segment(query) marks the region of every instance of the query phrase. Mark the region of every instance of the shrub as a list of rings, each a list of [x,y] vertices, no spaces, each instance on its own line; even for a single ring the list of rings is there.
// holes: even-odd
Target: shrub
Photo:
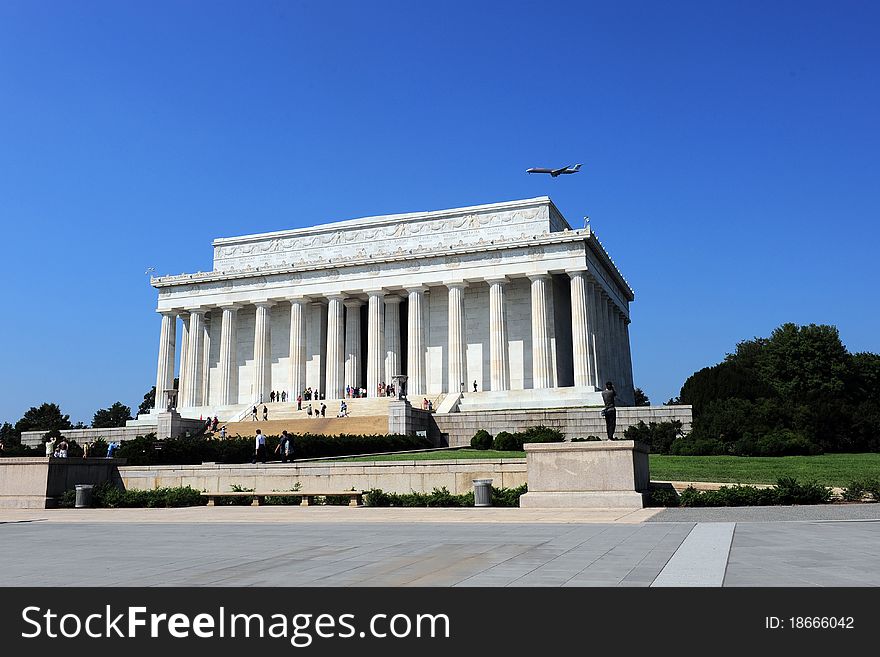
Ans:
[[[681,422],[677,420],[667,422],[651,422],[647,425],[642,421],[626,429],[624,433],[625,438],[642,442],[648,445],[652,453],[667,454],[675,440],[683,436]]]
[[[513,433],[503,431],[497,434],[492,444],[492,448],[496,450],[507,451],[522,451],[524,443],[537,443],[560,442],[564,442],[564,434],[559,430],[544,426],[535,426],[527,429],[521,432]]]
[[[215,440],[200,436],[161,440],[156,440],[154,435],[146,435],[123,443],[115,455],[127,459],[129,465],[155,465],[159,464],[178,465],[199,464],[203,462],[214,462],[231,464],[251,462],[254,454],[254,438],[238,436],[224,440]],[[433,446],[425,437],[401,435],[349,435],[329,436],[313,434],[293,436],[294,457],[298,459],[426,449]],[[279,436],[267,436],[267,458],[275,461],[274,451],[279,441]]]
[[[506,431],[502,431],[497,434],[494,439],[492,445],[492,449],[500,451],[507,451],[522,450],[522,443],[518,442],[514,434]]]
[[[776,487],[763,488],[747,485],[723,486],[717,490],[699,491],[689,486],[679,497],[680,506],[703,507],[791,505],[798,504],[820,504],[829,502],[831,497],[831,489],[813,482],[802,484],[790,477],[779,478]]]
[[[686,436],[673,442],[668,453],[675,455],[707,456],[711,455],[722,455],[726,453],[725,446],[721,441],[713,439],[702,439]]]
[[[849,501],[865,501],[880,502],[880,480],[874,479],[868,479],[861,481],[853,481],[848,487],[844,488],[842,495],[844,500]]]
[[[597,436],[590,435],[586,437],[576,437],[571,439],[570,442],[575,442],[600,441],[601,439]]]
[[[122,490],[111,483],[105,482],[94,487],[92,493],[92,506],[99,508],[118,508],[159,507],[163,508],[197,506],[206,504],[207,500],[201,496],[200,492],[188,486],[184,487],[162,488],[150,490],[142,490],[136,489]],[[75,506],[75,490],[69,490],[64,492],[59,501],[59,506],[63,508],[71,508]]]
[[[473,491],[459,495],[452,494],[444,487],[439,489],[435,488],[431,493],[412,492],[408,493],[388,493],[380,489],[372,489],[365,494],[364,499],[365,505],[371,507],[474,507],[474,496]],[[493,506],[504,507],[519,507],[519,497],[527,491],[526,485],[511,489],[492,487],[492,500]]]
[[[475,433],[470,442],[472,448],[480,450],[487,450],[491,448],[493,443],[491,435],[485,429],[481,429]]]
[[[675,507],[679,506],[679,495],[671,484],[652,484],[650,487],[646,504],[650,507]]]

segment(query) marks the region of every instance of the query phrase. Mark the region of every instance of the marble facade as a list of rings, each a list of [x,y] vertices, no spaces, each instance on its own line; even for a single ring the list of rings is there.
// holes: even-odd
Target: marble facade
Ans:
[[[178,359],[180,380],[176,406],[181,415],[217,414],[230,419],[238,409],[269,399],[270,390],[285,391],[293,397],[306,386],[323,392],[328,400],[341,398],[347,385],[366,388],[368,396],[376,396],[380,382],[390,383],[394,374],[408,374],[408,397],[436,399],[465,390],[513,391],[576,387],[596,403],[596,390],[607,380],[614,381],[624,404],[632,403],[633,388],[628,325],[633,293],[590,227],[574,231],[547,196],[531,199],[430,212],[370,217],[289,230],[214,240],[213,271],[152,278],[161,315],[157,375],[157,410],[167,408]]]

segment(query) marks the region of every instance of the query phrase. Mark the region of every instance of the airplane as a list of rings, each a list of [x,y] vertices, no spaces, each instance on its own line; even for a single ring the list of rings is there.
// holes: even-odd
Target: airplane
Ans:
[[[575,165],[569,166],[557,169],[541,168],[531,168],[527,169],[527,173],[549,173],[552,177],[556,177],[562,174],[570,174],[577,173],[580,169],[582,165],[580,163]]]

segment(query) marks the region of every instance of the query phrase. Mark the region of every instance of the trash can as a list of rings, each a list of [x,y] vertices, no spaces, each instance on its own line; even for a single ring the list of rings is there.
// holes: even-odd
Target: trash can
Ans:
[[[93,485],[85,485],[79,484],[75,486],[75,508],[90,508],[92,503],[92,493]]]
[[[473,479],[474,489],[474,503],[475,507],[488,507],[492,506],[491,493],[491,489],[492,479]]]

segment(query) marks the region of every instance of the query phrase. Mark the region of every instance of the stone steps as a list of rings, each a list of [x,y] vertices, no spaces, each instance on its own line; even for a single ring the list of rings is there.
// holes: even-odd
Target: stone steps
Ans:
[[[534,409],[546,409],[596,407],[603,405],[601,394],[592,388],[565,387],[561,388],[496,391],[466,392],[459,403],[458,410],[462,412],[487,411],[502,411]]]
[[[334,417],[314,418],[308,418],[303,410],[302,417],[277,419],[265,421],[248,421],[226,423],[227,431],[227,436],[255,436],[255,430],[259,428],[264,435],[279,435],[284,429],[293,434],[313,434],[334,435],[345,434],[384,435],[388,433],[388,416],[373,416],[338,418]]]

